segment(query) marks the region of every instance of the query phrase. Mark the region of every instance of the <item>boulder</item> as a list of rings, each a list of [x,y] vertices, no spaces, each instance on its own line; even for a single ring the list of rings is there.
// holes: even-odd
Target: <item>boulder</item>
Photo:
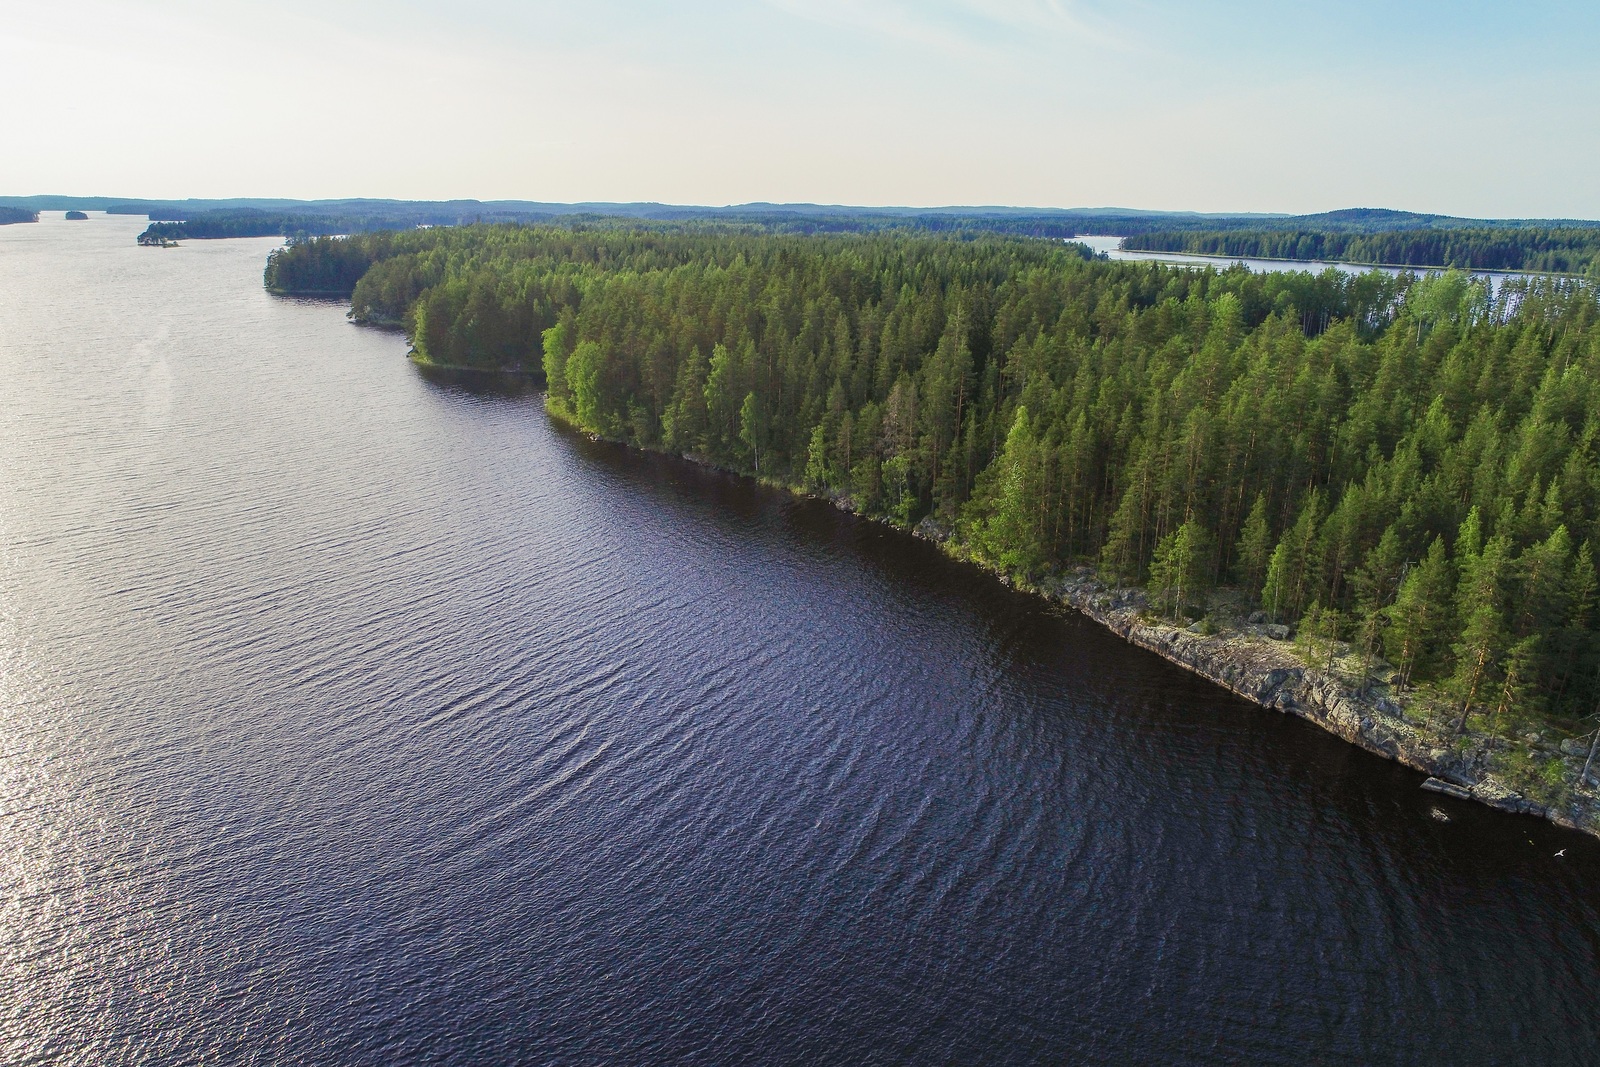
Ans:
[[[1266,636],[1274,640],[1281,641],[1285,641],[1289,639],[1291,635],[1290,629],[1287,625],[1281,624],[1266,624],[1262,629]]]

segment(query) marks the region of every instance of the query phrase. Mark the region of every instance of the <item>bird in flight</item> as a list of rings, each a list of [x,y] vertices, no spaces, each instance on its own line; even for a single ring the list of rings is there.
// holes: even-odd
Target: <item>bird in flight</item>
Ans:
[[[1566,853],[1566,849],[1562,849],[1555,854],[1555,858],[1564,858]]]

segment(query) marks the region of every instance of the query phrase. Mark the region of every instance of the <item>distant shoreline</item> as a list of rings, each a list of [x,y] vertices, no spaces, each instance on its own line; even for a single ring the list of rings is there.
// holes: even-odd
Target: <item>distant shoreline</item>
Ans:
[[[1158,257],[1188,257],[1236,263],[1256,262],[1282,264],[1325,264],[1420,273],[1459,271],[1469,274],[1485,274],[1514,275],[1528,277],[1580,278],[1584,275],[1568,272],[1546,271],[1508,268],[1493,268],[1426,266],[1326,258],[1311,260],[1286,259],[1277,257],[1235,255],[1223,255],[1212,253],[1140,249],[1125,249],[1119,247],[1116,251],[1126,254],[1147,257],[1162,262],[1183,265],[1180,259],[1162,259]]]

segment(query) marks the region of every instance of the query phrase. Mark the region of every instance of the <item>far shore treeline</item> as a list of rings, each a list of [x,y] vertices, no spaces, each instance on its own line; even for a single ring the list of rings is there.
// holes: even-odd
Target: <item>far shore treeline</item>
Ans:
[[[1239,258],[1334,261],[1372,265],[1457,268],[1477,270],[1583,273],[1600,268],[1600,227],[1592,225],[1564,227],[1461,227],[1355,232],[1301,229],[1156,231],[1127,237],[1122,245],[1125,249]]]
[[[1070,238],[1085,234],[1120,236],[1128,250],[1186,253],[1221,257],[1335,261],[1404,267],[1575,273],[1594,270],[1600,247],[1600,223],[1577,220],[1481,220],[1380,209],[1347,209],[1303,216],[1223,216],[1119,209],[901,208],[752,204],[716,208],[654,204],[545,204],[517,201],[461,201],[419,202],[364,200],[304,202],[266,200],[172,204],[122,202],[106,206],[109,213],[147,213],[151,223],[138,239],[145,244],[167,244],[178,240],[263,236],[304,237],[485,223],[610,225],[623,218],[642,223],[688,223],[784,234],[902,232],[910,234],[981,233],[1012,236]]]
[[[403,325],[423,362],[533,370],[546,376],[550,411],[582,429],[635,446],[685,454],[848,502],[863,513],[943,532],[977,558],[1031,580],[1086,562],[1116,581],[1145,583],[1165,614],[1199,613],[1212,587],[1234,585],[1266,614],[1340,635],[1392,661],[1404,684],[1446,696],[1474,728],[1503,730],[1549,715],[1576,728],[1600,698],[1594,545],[1600,534],[1600,311],[1592,283],[1560,278],[1513,279],[1494,291],[1458,272],[1427,277],[1202,270],[1096,259],[1081,245],[987,235],[792,236],[622,224],[612,227],[468,227],[302,241],[271,256],[265,283],[278,291],[350,292],[356,321]]]

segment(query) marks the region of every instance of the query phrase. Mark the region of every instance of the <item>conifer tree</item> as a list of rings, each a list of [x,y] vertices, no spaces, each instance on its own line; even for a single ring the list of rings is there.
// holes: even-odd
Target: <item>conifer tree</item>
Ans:
[[[1508,545],[1504,537],[1497,535],[1488,540],[1480,553],[1470,554],[1470,541],[1464,535],[1457,544],[1469,553],[1461,559],[1462,578],[1457,593],[1456,613],[1462,624],[1460,636],[1454,647],[1457,663],[1453,686],[1462,703],[1453,731],[1464,734],[1474,704],[1484,683],[1493,676],[1508,639],[1502,607],[1502,585],[1508,565]]]
[[[1402,582],[1390,618],[1388,642],[1398,651],[1399,689],[1403,692],[1411,683],[1413,674],[1419,663],[1425,663],[1445,631],[1448,621],[1452,585],[1449,562],[1442,537],[1435,537],[1424,560],[1409,570]]]
[[[1267,501],[1264,493],[1258,493],[1241,530],[1235,554],[1236,579],[1247,591],[1261,588],[1265,580],[1267,566],[1274,548],[1271,537],[1267,514]]]
[[[1178,616],[1189,602],[1204,592],[1203,583],[1208,567],[1211,539],[1205,530],[1192,520],[1186,520],[1179,528],[1162,540],[1155,550],[1150,570],[1150,591],[1162,609],[1162,614],[1169,618]]]

